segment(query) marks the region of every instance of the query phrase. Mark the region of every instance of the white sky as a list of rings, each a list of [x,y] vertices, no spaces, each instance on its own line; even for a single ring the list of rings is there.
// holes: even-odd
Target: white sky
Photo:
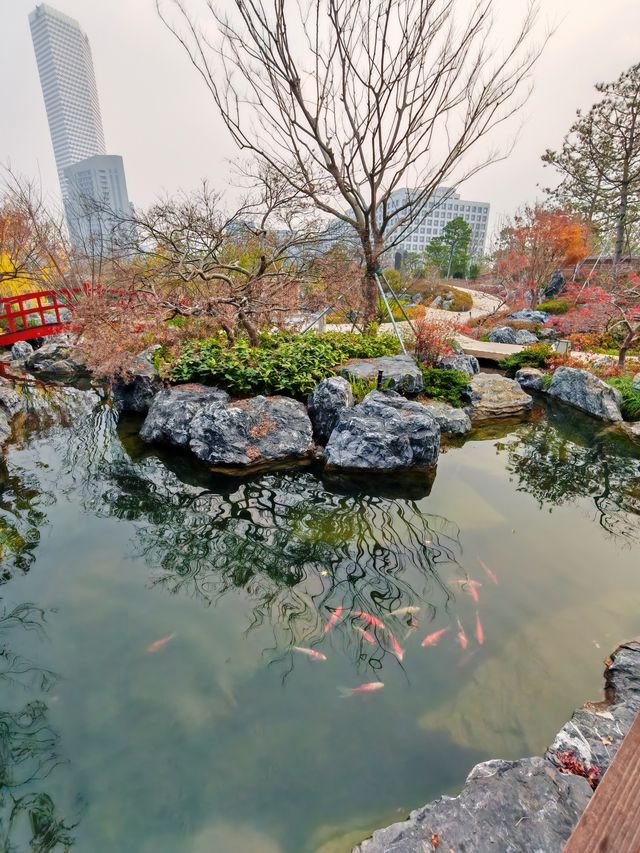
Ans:
[[[50,4],[79,20],[91,42],[108,152],[124,156],[130,198],[138,206],[146,205],[163,192],[193,188],[205,177],[216,189],[226,189],[230,171],[228,160],[236,150],[215,110],[207,90],[180,47],[158,19],[153,0],[50,0]],[[517,123],[522,125],[516,147],[508,159],[477,175],[461,188],[463,197],[491,202],[494,221],[539,194],[538,184],[548,182],[548,170],[543,171],[539,158],[547,147],[558,147],[574,116],[576,107],[588,108],[595,98],[593,83],[615,79],[619,73],[640,60],[640,0],[541,0],[542,22],[557,28],[534,73],[534,92]],[[39,175],[46,192],[58,194],[55,166],[28,23],[28,13],[35,7],[35,0],[0,0],[0,161],[27,175]],[[498,35],[510,32],[513,21],[521,16],[526,0],[495,0]],[[219,6],[231,5],[232,0],[220,0]]]

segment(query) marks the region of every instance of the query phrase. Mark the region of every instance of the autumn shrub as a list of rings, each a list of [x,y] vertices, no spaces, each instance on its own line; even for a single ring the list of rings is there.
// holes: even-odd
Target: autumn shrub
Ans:
[[[535,310],[540,310],[552,315],[562,315],[567,313],[570,309],[570,305],[568,301],[560,299],[549,299],[537,305]]]
[[[335,373],[336,368],[349,359],[375,357],[398,354],[400,347],[397,339],[393,334],[363,335],[344,332],[304,333],[273,332],[260,334],[258,347],[252,346],[247,339],[240,339],[230,346],[222,335],[187,343],[176,357],[168,357],[162,352],[158,362],[162,375],[174,382],[196,381],[218,385],[237,395],[283,393],[299,398],[310,392],[318,381]]]
[[[424,384],[423,393],[430,398],[447,401],[454,406],[459,407],[464,406],[464,393],[469,382],[469,377],[461,371],[423,366],[421,368]]]
[[[418,361],[431,365],[436,363],[439,358],[452,352],[457,330],[451,323],[426,317],[413,322],[413,334],[411,343]]]
[[[606,383],[617,389],[622,395],[621,411],[624,419],[631,421],[640,420],[640,392],[633,387],[633,380],[631,376],[627,375],[607,378]]]
[[[543,343],[538,343],[526,348],[519,352],[506,357],[499,362],[499,366],[506,371],[507,376],[513,377],[519,369],[526,366],[544,369],[549,366],[554,355],[554,350],[549,344]]]

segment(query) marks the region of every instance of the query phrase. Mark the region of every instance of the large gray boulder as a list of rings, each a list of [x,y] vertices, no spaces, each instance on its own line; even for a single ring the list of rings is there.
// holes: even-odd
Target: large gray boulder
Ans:
[[[0,378],[0,446],[4,445],[10,437],[12,432],[12,420],[16,415],[25,410],[25,398],[17,392],[8,380]]]
[[[459,371],[469,376],[472,376],[480,371],[478,359],[474,356],[457,353],[452,354],[440,357],[437,361],[436,366],[442,369],[450,369]]]
[[[550,761],[537,757],[514,761],[494,760],[475,765],[458,797],[444,796],[432,803],[410,813],[409,819],[378,831],[354,849],[354,853],[424,853],[435,849],[431,838],[438,837],[438,850],[472,853],[502,852],[559,853],[589,801],[592,791],[585,778],[561,773]]]
[[[544,391],[544,380],[545,374],[539,369],[531,367],[523,367],[516,372],[515,379],[522,388],[527,390],[540,391]]]
[[[342,410],[353,406],[353,394],[349,382],[343,377],[330,377],[318,383],[308,398],[308,411],[312,424],[315,439],[323,444],[327,442]]]
[[[382,371],[382,382],[384,388],[407,394],[417,394],[423,390],[423,379],[421,371],[415,360],[410,356],[404,355],[362,359],[355,359],[348,362],[341,368],[341,374],[346,377],[376,382],[380,371]]]
[[[206,405],[210,403],[224,404],[229,401],[229,395],[220,389],[194,383],[160,390],[151,402],[145,421],[140,431],[141,438],[148,442],[168,443],[181,447],[188,447],[191,437],[191,423],[195,415]]]
[[[640,392],[640,372],[637,372],[633,378],[632,386],[634,390],[636,390]]]
[[[532,397],[525,393],[517,381],[504,377],[499,374],[480,373],[471,378],[465,393],[470,402],[465,410],[473,422],[499,418],[516,417],[528,412],[532,408],[533,402]]]
[[[212,401],[199,408],[191,421],[189,447],[194,454],[212,466],[220,468],[252,468],[265,465],[309,458],[313,453],[312,425],[304,405],[290,398],[277,396],[270,397],[258,396],[253,398],[222,404],[218,401]]]
[[[538,343],[538,337],[531,332],[525,329],[520,329],[515,332],[515,343],[519,345],[527,346],[533,344]]]
[[[523,322],[540,323],[544,323],[549,319],[549,314],[545,311],[528,308],[523,308],[508,315],[507,319]]]
[[[374,391],[367,395],[361,404],[349,409],[343,409],[327,444],[325,456],[328,470],[388,472],[412,468],[429,468],[436,464],[440,446],[440,427],[424,405],[407,400],[395,392],[382,392]]]
[[[33,373],[64,379],[70,378],[85,373],[86,369],[84,362],[78,351],[74,338],[70,335],[62,334],[49,337],[41,347],[33,351],[25,360],[26,367]]]
[[[488,340],[494,343],[509,344],[511,345],[516,344],[516,338],[514,330],[506,326],[500,326],[498,327],[494,327],[490,332],[488,336]]]
[[[125,374],[116,377],[112,386],[112,394],[115,405],[118,411],[145,414],[148,410],[155,396],[162,389],[163,384],[154,363],[154,354],[160,345],[154,345],[140,353],[135,359],[129,370]]]
[[[560,367],[554,373],[548,392],[552,396],[565,402],[595,417],[614,422],[623,421],[620,409],[621,395],[618,390],[608,385],[587,370],[567,367]]]
[[[471,421],[467,414],[463,409],[455,408],[446,402],[436,401],[432,401],[423,405],[428,412],[438,423],[442,434],[455,435],[464,435],[471,430]]]
[[[33,355],[34,351],[33,346],[27,342],[29,341],[18,341],[13,344],[10,351],[12,361],[25,361]]]

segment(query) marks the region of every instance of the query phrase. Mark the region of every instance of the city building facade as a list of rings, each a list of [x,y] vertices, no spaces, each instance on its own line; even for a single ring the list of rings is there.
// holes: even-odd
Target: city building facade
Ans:
[[[132,227],[125,222],[135,213],[129,200],[122,157],[115,155],[96,155],[69,166],[64,171],[67,193],[64,201],[66,217],[72,241],[75,245],[87,248],[99,245],[106,248],[106,243],[125,241]]]

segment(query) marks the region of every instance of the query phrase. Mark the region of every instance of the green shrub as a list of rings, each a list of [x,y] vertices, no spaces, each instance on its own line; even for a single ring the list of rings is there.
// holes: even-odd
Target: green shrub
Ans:
[[[542,387],[546,392],[550,388],[553,378],[553,374],[549,373],[550,374],[545,374],[542,378]]]
[[[354,402],[359,403],[372,391],[378,390],[378,384],[377,379],[351,376],[346,376],[353,394]],[[389,389],[391,380],[387,379],[382,381],[380,388],[383,390]]]
[[[632,421],[636,420],[640,420],[640,391],[633,388],[633,379],[628,376],[620,376],[618,377],[612,377],[605,380],[608,384],[620,391],[622,395],[621,411],[624,419]]]
[[[499,366],[506,371],[507,376],[513,377],[517,371],[522,367],[527,366],[543,369],[547,367],[554,355],[554,351],[550,345],[546,343],[538,343],[524,349],[521,352],[510,355],[500,361]]]
[[[281,333],[263,333],[260,337],[260,346],[254,347],[245,339],[240,339],[232,347],[220,336],[192,342],[184,347],[179,356],[170,362],[161,357],[160,364],[162,375],[175,382],[197,381],[220,386],[237,395],[282,393],[300,397],[311,391],[317,382],[333,374],[338,366],[349,359],[395,355],[400,351],[399,343],[393,334],[364,335],[341,332],[328,332],[324,334],[310,332],[303,334]]]
[[[457,407],[464,406],[463,394],[469,382],[469,377],[461,371],[421,366],[424,385],[424,394],[431,398],[444,400]]]
[[[560,299],[550,299],[537,305],[535,310],[541,310],[553,315],[559,315],[567,313],[570,307],[569,303],[567,301]]]

